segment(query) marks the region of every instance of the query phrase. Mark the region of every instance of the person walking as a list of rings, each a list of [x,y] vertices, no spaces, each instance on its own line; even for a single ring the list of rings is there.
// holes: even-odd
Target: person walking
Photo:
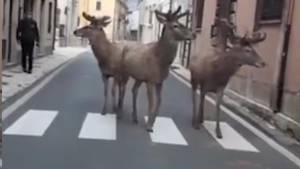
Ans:
[[[20,22],[18,24],[16,36],[18,43],[21,44],[22,52],[22,65],[23,71],[30,74],[32,73],[33,63],[33,52],[35,43],[36,41],[36,45],[39,46],[39,32],[36,21],[32,18],[32,14],[31,12],[27,12],[27,13],[24,18],[25,19],[20,20]]]

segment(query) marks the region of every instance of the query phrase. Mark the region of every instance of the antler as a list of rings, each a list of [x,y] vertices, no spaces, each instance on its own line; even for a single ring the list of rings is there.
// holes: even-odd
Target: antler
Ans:
[[[170,10],[169,9],[168,13],[164,13],[157,10],[155,10],[155,12],[156,14],[161,16],[165,18],[170,21],[178,20],[180,18],[184,16],[188,15],[189,11],[187,10],[185,13],[178,15],[180,12],[182,7],[180,5],[175,12],[173,12]]]
[[[100,20],[102,25],[105,27],[111,22],[111,17],[110,16],[106,16],[106,15],[102,17],[98,20]]]
[[[95,22],[96,20],[96,18],[95,17],[90,15],[85,12],[83,12],[82,15],[85,19],[91,22]]]
[[[187,9],[186,12],[183,13],[175,17],[178,19],[179,19],[189,14],[189,11]]]
[[[85,19],[91,22],[91,24],[97,25],[97,26],[101,25],[99,26],[104,26],[104,27],[108,25],[111,21],[110,22],[111,17],[110,16],[106,16],[106,15],[102,17],[97,18],[94,16],[92,16],[88,14],[85,12],[82,13],[82,14]]]
[[[179,13],[180,12],[182,7],[180,6],[179,6],[176,11],[171,15],[174,17],[176,17]]]

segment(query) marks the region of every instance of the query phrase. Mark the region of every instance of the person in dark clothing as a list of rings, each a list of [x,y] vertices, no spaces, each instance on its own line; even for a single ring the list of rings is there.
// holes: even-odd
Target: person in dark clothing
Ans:
[[[32,14],[31,13],[27,13],[24,19],[21,20],[18,25],[17,30],[16,37],[19,44],[20,42],[22,49],[22,63],[23,71],[28,73],[32,73],[33,63],[33,53],[35,42],[37,42],[36,45],[39,46],[39,33],[36,21],[32,18]],[[27,64],[28,62],[28,67],[27,68]]]

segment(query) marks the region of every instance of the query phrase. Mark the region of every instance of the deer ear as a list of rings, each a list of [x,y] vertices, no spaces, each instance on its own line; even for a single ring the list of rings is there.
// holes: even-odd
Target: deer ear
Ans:
[[[111,20],[109,20],[104,22],[103,22],[102,26],[103,24],[103,28],[104,27],[108,26],[111,22]]]
[[[164,15],[162,15],[164,14],[156,10],[155,12],[157,20],[161,23],[164,24],[167,22],[166,16]]]

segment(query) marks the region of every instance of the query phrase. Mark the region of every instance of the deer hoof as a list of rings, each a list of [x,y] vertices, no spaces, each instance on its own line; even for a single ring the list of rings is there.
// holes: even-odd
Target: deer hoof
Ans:
[[[199,130],[200,130],[201,126],[200,128],[200,125],[196,125],[195,124],[194,129]]]
[[[133,122],[134,124],[138,124],[138,120],[137,119],[133,119]]]
[[[115,106],[113,106],[113,110],[115,114],[116,113],[118,112],[118,108]]]
[[[216,133],[216,135],[218,139],[222,139],[223,138],[222,134],[220,130],[217,130]]]
[[[151,128],[147,128],[146,131],[150,133],[153,133],[153,129]]]
[[[118,120],[121,120],[123,118],[122,115],[118,114],[117,117]]]

